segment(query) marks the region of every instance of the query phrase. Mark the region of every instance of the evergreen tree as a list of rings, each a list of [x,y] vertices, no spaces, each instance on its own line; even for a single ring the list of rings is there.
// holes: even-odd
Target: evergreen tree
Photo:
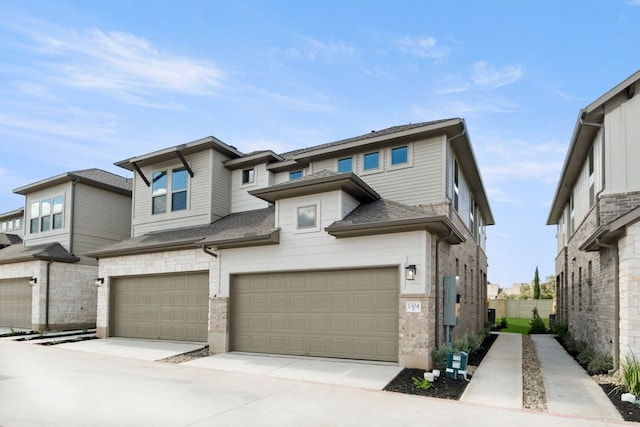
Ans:
[[[540,284],[538,268],[536,265],[534,280],[533,293],[533,299],[540,299]]]

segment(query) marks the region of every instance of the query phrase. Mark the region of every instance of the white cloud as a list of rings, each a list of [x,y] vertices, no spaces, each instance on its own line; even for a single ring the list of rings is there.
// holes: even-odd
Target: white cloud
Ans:
[[[449,54],[449,49],[439,46],[436,39],[432,37],[414,37],[406,36],[397,40],[397,44],[400,50],[401,51],[417,57],[426,58],[437,60],[440,60]]]
[[[14,26],[15,32],[22,32],[29,40],[25,48],[32,50],[38,56],[42,74],[55,83],[82,89],[105,92],[122,98],[123,94],[141,96],[162,93],[174,93],[198,96],[212,94],[219,90],[225,77],[223,72],[211,62],[156,49],[150,41],[125,32],[106,32],[97,28],[78,31],[64,29],[43,23],[42,25]]]
[[[495,88],[511,84],[521,79],[524,73],[522,67],[518,65],[508,65],[501,68],[498,68],[485,61],[477,61],[472,67],[471,80],[476,87],[485,88]]]
[[[628,0],[627,3],[628,5],[635,6],[640,6],[640,0]]]

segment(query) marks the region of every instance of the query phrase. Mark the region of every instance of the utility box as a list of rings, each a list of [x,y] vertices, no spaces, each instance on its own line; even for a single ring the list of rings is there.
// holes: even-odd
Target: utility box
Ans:
[[[455,352],[449,352],[447,356],[447,360],[446,375],[447,377],[456,379],[461,378],[468,380],[467,373],[468,354],[465,352],[453,353]]]
[[[443,314],[444,319],[443,322],[444,326],[456,326],[458,322],[459,305],[460,301],[459,288],[459,276],[444,276],[444,291]]]

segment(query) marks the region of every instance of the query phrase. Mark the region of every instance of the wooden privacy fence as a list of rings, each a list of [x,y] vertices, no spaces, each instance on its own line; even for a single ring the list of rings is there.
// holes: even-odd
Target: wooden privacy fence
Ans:
[[[488,308],[492,308],[496,310],[496,320],[498,320],[502,317],[511,318],[532,318],[533,314],[533,308],[537,306],[539,315],[544,319],[548,319],[550,314],[555,313],[555,300],[550,299],[528,300],[506,299],[496,299],[488,301]]]

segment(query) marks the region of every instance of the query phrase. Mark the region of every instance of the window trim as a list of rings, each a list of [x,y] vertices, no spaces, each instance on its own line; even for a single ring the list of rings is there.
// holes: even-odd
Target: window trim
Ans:
[[[321,205],[320,200],[312,200],[308,201],[299,203],[294,206],[294,217],[295,233],[308,233],[319,232],[321,229]],[[300,209],[314,207],[315,221],[314,225],[302,226],[302,228],[299,224],[299,217]]]
[[[379,150],[368,152],[362,154],[362,173],[365,174],[377,173],[382,171],[383,158],[383,152]],[[367,156],[372,155],[377,155],[377,164],[375,168],[366,168],[366,162]]]
[[[240,174],[241,176],[241,185],[243,186],[247,186],[254,185],[256,182],[256,171],[255,167],[251,167],[253,168],[242,169]],[[246,181],[245,180],[245,172],[249,172],[249,175],[250,179]]]
[[[346,157],[340,158],[336,160],[336,171],[339,173],[346,173],[353,172],[354,170],[354,160],[353,156],[350,156]],[[347,159],[350,163],[349,168],[349,170],[345,171],[340,171],[340,165],[342,161],[346,161]]]
[[[65,206],[64,208],[65,199],[63,193],[55,196],[44,198],[30,203],[29,212],[29,228],[28,230],[29,234],[33,234],[54,232],[65,228],[64,215]],[[60,207],[61,206],[59,213],[55,211],[55,202],[57,199],[61,199]],[[60,226],[56,227],[55,219],[57,215],[61,216]],[[45,210],[43,204],[47,202],[49,206],[47,214],[44,214]],[[37,210],[37,215],[33,215],[35,210]]]
[[[153,216],[173,213],[174,212],[188,211],[190,209],[189,200],[190,184],[191,184],[189,171],[186,167],[175,165],[177,166],[167,167],[152,172],[151,195],[151,215]],[[184,187],[177,190],[174,189],[174,175],[179,172],[185,173],[186,182]],[[185,193],[185,199],[184,208],[176,209],[174,207],[174,196],[180,193]],[[163,173],[166,181],[164,188],[154,189],[156,182],[155,176]],[[154,201],[159,198],[164,198],[164,210],[156,212],[154,208]],[[160,194],[154,195],[154,191],[160,191],[164,189],[164,193]]]

